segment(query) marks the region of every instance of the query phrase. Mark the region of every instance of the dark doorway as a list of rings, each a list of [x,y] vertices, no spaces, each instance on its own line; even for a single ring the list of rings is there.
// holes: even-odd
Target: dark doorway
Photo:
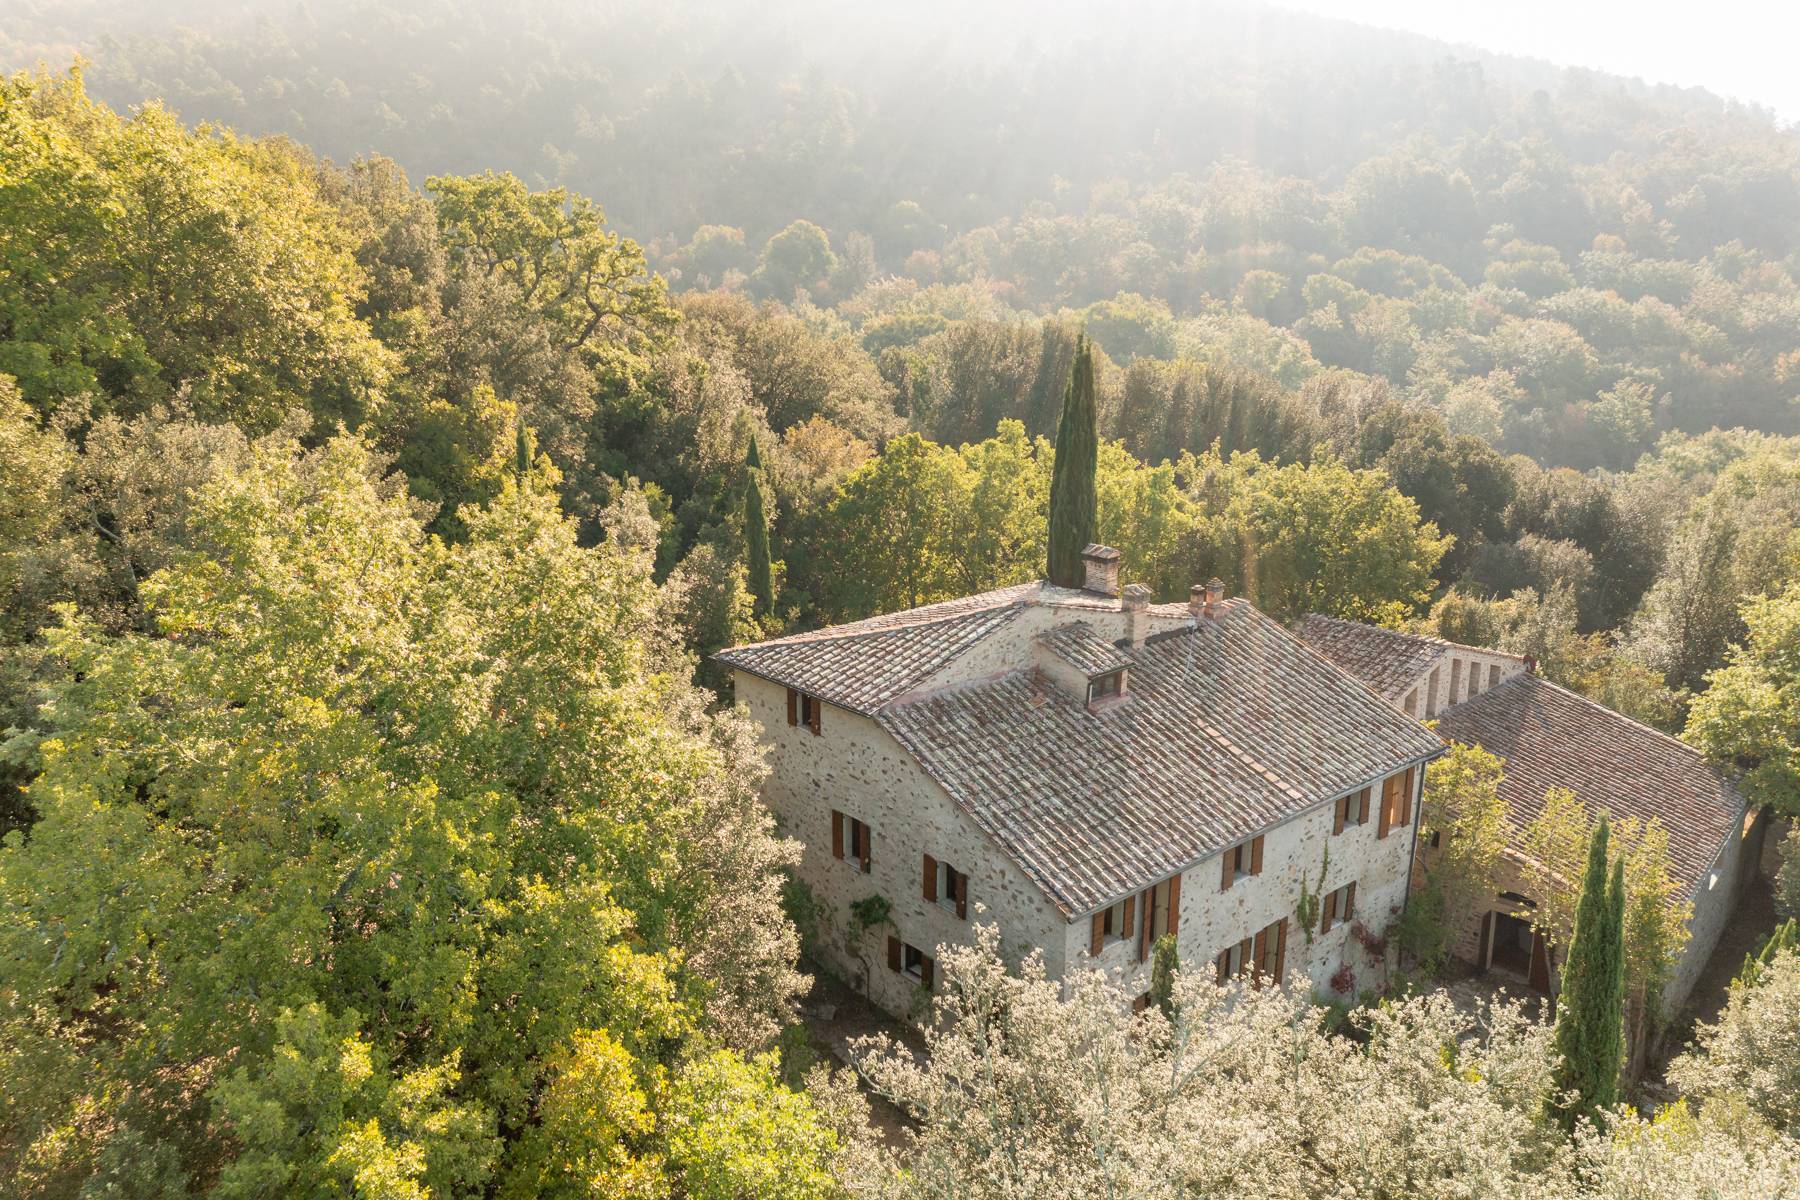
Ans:
[[[1530,979],[1535,935],[1528,921],[1512,914],[1495,912],[1493,916],[1493,929],[1491,966],[1524,979]]]

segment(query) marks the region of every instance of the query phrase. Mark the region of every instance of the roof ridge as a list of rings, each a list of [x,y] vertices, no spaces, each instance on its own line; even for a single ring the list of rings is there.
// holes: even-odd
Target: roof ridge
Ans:
[[[1024,607],[1030,602],[1021,596],[997,599],[991,604],[972,605],[915,621],[861,627],[868,623],[944,605],[962,604],[979,596],[1013,592],[1031,585],[1021,584],[977,594],[883,614],[876,614],[851,622],[783,635],[779,637],[727,647],[717,653],[721,655],[776,646],[841,642],[894,633],[903,630],[922,629],[960,619],[1014,607]]]
[[[1477,653],[1496,655],[1523,663],[1530,657],[1495,648],[1456,642],[1434,635],[1390,628],[1372,623],[1318,613],[1306,613],[1296,625],[1311,621],[1319,621],[1360,630],[1379,633],[1429,646],[1441,647],[1447,650],[1462,650]]]

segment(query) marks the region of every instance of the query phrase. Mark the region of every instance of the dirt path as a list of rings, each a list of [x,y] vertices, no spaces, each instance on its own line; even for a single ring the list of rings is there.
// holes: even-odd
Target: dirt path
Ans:
[[[813,986],[802,1004],[802,1018],[815,1042],[831,1053],[839,1065],[853,1067],[849,1044],[861,1037],[885,1034],[922,1058],[926,1047],[918,1028],[889,1017],[843,982],[815,969]],[[885,1143],[896,1149],[903,1148],[913,1123],[901,1109],[872,1090],[859,1074],[857,1078],[870,1105],[870,1125]]]

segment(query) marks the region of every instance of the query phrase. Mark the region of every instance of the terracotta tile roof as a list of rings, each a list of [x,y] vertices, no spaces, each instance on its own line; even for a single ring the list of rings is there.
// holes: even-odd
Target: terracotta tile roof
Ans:
[[[1295,633],[1328,658],[1391,701],[1399,702],[1415,682],[1450,651],[1469,650],[1487,654],[1501,653],[1485,648],[1464,646],[1433,637],[1400,632],[1357,622],[1310,613],[1295,625]],[[1505,655],[1523,662],[1519,656]]]
[[[730,649],[715,655],[719,662],[820,697],[833,704],[868,716],[888,700],[905,692],[1012,619],[1029,603],[1047,603],[1061,607],[1101,609],[1116,608],[1116,601],[1090,593],[1034,582]]]
[[[1134,658],[1114,644],[1101,638],[1086,621],[1077,621],[1056,627],[1039,635],[1038,640],[1054,654],[1089,678],[1130,667]]]
[[[1020,670],[984,682],[948,688],[884,706],[875,717],[1064,912],[1081,915],[1310,808],[1443,750],[1438,739],[1243,601],[1230,601],[1215,618],[1150,638],[1135,651],[1129,695],[1094,712],[1033,669]]]
[[[1673,871],[1690,893],[1703,885],[1722,842],[1737,833],[1744,804],[1726,777],[1685,744],[1534,675],[1520,675],[1439,715],[1438,733],[1447,739],[1478,744],[1505,760],[1504,796],[1515,833],[1523,830],[1542,810],[1544,793],[1553,786],[1571,789],[1590,809],[1604,809],[1615,816],[1657,817],[1668,830]]]

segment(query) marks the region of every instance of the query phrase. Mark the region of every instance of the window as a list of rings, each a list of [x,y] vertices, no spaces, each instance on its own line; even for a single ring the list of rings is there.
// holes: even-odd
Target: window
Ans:
[[[1179,916],[1181,877],[1177,875],[1147,888],[1136,897],[1137,959],[1142,962],[1147,959],[1156,940],[1179,929]],[[1132,919],[1129,909],[1120,914],[1120,920],[1130,923]]]
[[[1428,678],[1427,687],[1426,716],[1435,716],[1439,706],[1439,690],[1441,667],[1434,667]]]
[[[1413,781],[1416,768],[1409,768],[1403,772],[1390,777],[1383,782],[1377,837],[1386,838],[1391,829],[1409,824],[1412,816]]]
[[[1481,667],[1479,663],[1470,663],[1468,695],[1471,699],[1479,695],[1482,689],[1481,676]]]
[[[1258,836],[1229,849],[1222,855],[1221,882],[1221,891],[1229,890],[1237,881],[1262,872],[1263,835]]]
[[[1088,682],[1087,699],[1090,705],[1117,697],[1122,693],[1123,670],[1106,673]]]
[[[1369,816],[1372,787],[1365,787],[1359,791],[1339,798],[1335,806],[1333,825],[1333,834],[1341,833],[1346,827],[1359,826],[1367,822]]]
[[[923,856],[923,877],[922,892],[923,898],[953,912],[958,918],[967,919],[967,894],[968,876],[950,865],[927,854]]]
[[[1326,894],[1322,899],[1320,933],[1328,932],[1336,924],[1350,920],[1354,915],[1356,885],[1353,881]]]
[[[1090,954],[1098,956],[1107,945],[1117,941],[1124,941],[1132,938],[1136,932],[1136,911],[1139,898],[1134,894],[1094,914],[1091,919],[1090,944]]]
[[[918,948],[890,934],[887,943],[887,964],[890,970],[914,980],[929,991],[934,986],[934,960]]]
[[[1501,667],[1497,664],[1490,664],[1488,672],[1488,681],[1487,685],[1490,690],[1499,684],[1501,677]]]
[[[805,725],[815,736],[821,733],[821,714],[824,703],[816,697],[789,687],[787,691],[787,721],[790,726]]]
[[[1288,920],[1284,917],[1254,934],[1226,948],[1215,959],[1216,978],[1220,984],[1248,975],[1257,986],[1271,980],[1279,981],[1285,977],[1285,950]]]
[[[871,871],[872,857],[872,831],[866,823],[833,809],[832,816],[832,847],[834,857],[851,862],[853,866],[865,873]]]
[[[1451,676],[1448,703],[1454,705],[1462,699],[1461,692],[1463,676],[1463,659],[1453,659],[1451,666]]]

